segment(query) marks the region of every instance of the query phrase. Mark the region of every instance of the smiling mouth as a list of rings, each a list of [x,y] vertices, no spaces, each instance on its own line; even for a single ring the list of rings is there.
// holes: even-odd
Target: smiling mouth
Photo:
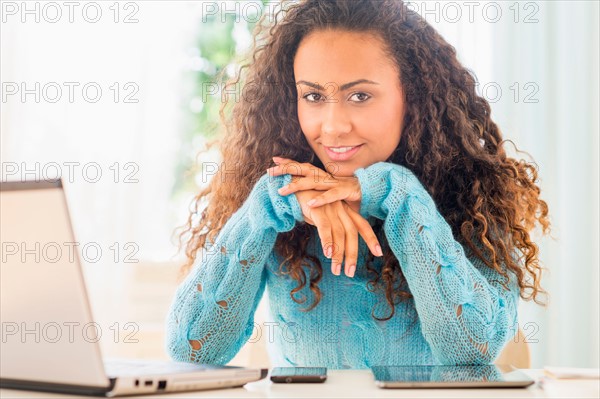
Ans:
[[[355,154],[359,151],[363,144],[355,146],[334,147],[330,147],[324,146],[324,147],[329,157],[334,160],[340,161],[344,161],[350,159]]]
[[[347,151],[359,146],[362,145],[361,143],[360,145],[348,146],[340,146],[336,147],[332,146],[323,146],[328,149],[336,152],[341,153],[347,152]]]

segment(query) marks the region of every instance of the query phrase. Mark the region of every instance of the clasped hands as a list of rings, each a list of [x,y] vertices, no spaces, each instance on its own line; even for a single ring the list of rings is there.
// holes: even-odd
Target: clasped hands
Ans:
[[[332,259],[331,268],[333,274],[340,275],[341,267],[345,256],[345,274],[349,277],[354,277],[358,255],[358,234],[360,234],[373,254],[377,256],[382,256],[382,250],[377,238],[370,224],[360,215],[361,189],[359,181],[356,177],[337,177],[309,163],[301,163],[285,158],[273,157],[276,166],[267,169],[268,175],[273,176],[292,174],[292,182],[279,190],[279,194],[286,195],[295,194],[301,208],[304,218],[307,223],[317,227],[325,257]]]

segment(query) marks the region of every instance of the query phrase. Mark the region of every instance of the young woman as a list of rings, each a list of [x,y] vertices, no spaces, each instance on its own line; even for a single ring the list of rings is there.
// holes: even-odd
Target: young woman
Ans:
[[[167,321],[167,350],[176,361],[226,364],[254,333],[253,315],[267,286],[272,322],[260,329],[274,339],[271,354],[273,366],[325,366],[331,368],[367,368],[374,365],[428,364],[484,364],[493,362],[507,341],[516,334],[518,297],[536,300],[541,293],[538,249],[528,235],[538,221],[548,231],[547,204],[540,199],[535,167],[506,156],[500,131],[490,117],[490,105],[475,92],[475,79],[457,60],[455,50],[422,18],[399,0],[382,1],[306,0],[286,8],[272,29],[259,30],[251,63],[245,67],[243,99],[234,105],[222,146],[223,164],[209,187],[196,197],[196,208],[187,222],[187,276],[176,293]],[[198,209],[204,199],[211,199],[200,215]]]

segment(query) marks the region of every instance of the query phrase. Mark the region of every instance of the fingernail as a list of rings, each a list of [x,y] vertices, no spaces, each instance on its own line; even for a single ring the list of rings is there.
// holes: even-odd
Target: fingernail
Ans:
[[[277,157],[272,157],[272,158],[275,163],[278,163],[283,160],[283,158]]]
[[[348,269],[347,274],[348,277],[354,277],[356,266],[354,265],[350,265]]]
[[[313,199],[309,201],[308,200],[307,205],[311,206],[315,204],[318,201],[315,199]]]
[[[334,274],[338,276],[341,274],[341,264],[339,263],[337,263],[334,268]]]
[[[325,250],[325,254],[327,258],[330,258],[332,255],[332,249],[331,247],[327,247]]]
[[[380,246],[381,245],[376,245],[376,255],[381,256],[383,256],[382,250]]]

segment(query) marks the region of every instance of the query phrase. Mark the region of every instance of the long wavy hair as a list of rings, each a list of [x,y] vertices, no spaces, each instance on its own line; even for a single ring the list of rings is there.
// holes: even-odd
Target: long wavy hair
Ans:
[[[227,101],[221,106],[221,119],[226,132],[219,141],[222,166],[206,188],[194,198],[188,220],[179,236],[180,248],[186,237],[185,252],[187,259],[181,270],[183,276],[195,262],[197,252],[205,246],[207,237],[212,243],[233,212],[239,209],[258,180],[272,164],[271,156],[281,156],[324,168],[306,141],[297,116],[297,94],[293,69],[295,54],[303,38],[313,31],[335,29],[374,34],[385,41],[387,54],[399,67],[401,84],[405,93],[405,117],[399,145],[387,161],[404,166],[412,170],[434,200],[440,213],[451,227],[454,237],[463,245],[469,257],[474,254],[506,279],[511,271],[518,277],[521,298],[542,304],[537,295],[546,293],[540,286],[542,270],[538,260],[538,246],[529,238],[537,220],[547,234],[550,226],[547,203],[539,198],[540,189],[537,185],[537,167],[524,161],[507,157],[501,132],[490,116],[490,104],[476,93],[476,79],[457,59],[456,51],[417,13],[411,10],[400,0],[307,0],[293,3],[284,3],[272,22],[266,24],[266,15],[256,27],[251,55],[225,87],[244,87],[226,116]],[[307,299],[296,295],[308,284],[315,298],[306,311],[317,305],[322,296],[318,284],[323,274],[321,263],[308,249],[310,237],[317,233],[316,227],[300,222],[292,230],[278,235],[274,249],[283,260],[278,269],[296,280],[298,286],[289,293],[295,302],[302,303]],[[390,308],[389,315],[378,320],[388,320],[394,315],[396,303],[411,296],[399,264],[382,233],[382,221],[377,220],[373,227],[381,242],[384,253],[381,269],[373,268],[374,255],[368,253],[365,266],[372,278],[368,283],[369,291],[383,291]],[[517,262],[511,254],[520,253]],[[200,212],[203,201],[208,205]]]

